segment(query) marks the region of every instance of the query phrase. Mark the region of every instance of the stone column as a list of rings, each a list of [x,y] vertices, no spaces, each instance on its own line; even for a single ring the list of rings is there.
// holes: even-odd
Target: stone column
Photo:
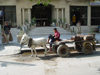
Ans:
[[[32,9],[28,8],[28,18],[29,24],[31,21],[31,10]]]
[[[64,9],[62,7],[62,22],[64,22]]]
[[[91,6],[88,6],[87,13],[88,17],[87,15],[87,23],[88,21],[87,26],[91,26]]]
[[[59,18],[59,14],[58,11],[59,13],[58,9],[59,8],[56,9],[57,13],[57,24],[58,22]]]
[[[17,22],[17,26],[21,26],[22,22],[21,13],[21,8],[20,8],[16,6],[16,16]]]
[[[1,33],[1,23],[0,25],[0,35]]]
[[[31,7],[30,9],[30,23],[31,21]]]
[[[65,9],[65,17],[68,25],[70,22],[70,6],[68,4]]]
[[[24,8],[22,9],[23,21],[23,26],[25,23],[25,16],[24,18],[25,14],[24,16],[25,11],[24,13]]]

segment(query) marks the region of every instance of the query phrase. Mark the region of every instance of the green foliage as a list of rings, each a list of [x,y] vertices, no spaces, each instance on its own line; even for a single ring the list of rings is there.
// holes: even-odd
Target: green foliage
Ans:
[[[60,18],[59,19],[62,23],[62,18]]]
[[[28,23],[28,19],[26,19],[25,22]]]
[[[51,19],[51,22],[55,22],[56,24],[56,19]]]
[[[37,0],[37,1],[38,6],[40,3],[43,3],[44,6],[47,6],[49,4],[47,3],[52,1],[50,0]],[[28,0],[31,1],[36,1],[36,0]]]
[[[64,23],[66,23],[66,18],[64,18]]]
[[[22,28],[23,27],[19,26],[16,28],[22,30]]]
[[[95,31],[93,30],[95,29],[91,28],[89,33],[93,33]]]
[[[36,17],[33,17],[32,20],[32,22],[35,22],[36,21]]]
[[[36,20],[36,17],[33,17],[31,21],[31,24],[34,25]]]

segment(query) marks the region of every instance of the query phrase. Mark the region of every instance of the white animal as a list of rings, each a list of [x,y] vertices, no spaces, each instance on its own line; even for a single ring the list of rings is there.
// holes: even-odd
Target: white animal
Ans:
[[[33,58],[33,48],[36,55],[37,57],[37,53],[35,47],[39,46],[43,46],[45,49],[44,55],[45,54],[46,56],[47,52],[47,46],[46,48],[47,39],[43,38],[34,39],[30,38],[26,33],[22,36],[20,43],[22,47],[23,44],[27,44],[29,48],[31,48],[32,55],[31,55]]]

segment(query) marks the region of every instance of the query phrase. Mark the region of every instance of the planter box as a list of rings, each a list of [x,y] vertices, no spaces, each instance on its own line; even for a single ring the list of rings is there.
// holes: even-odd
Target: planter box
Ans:
[[[22,35],[17,35],[17,41],[19,44],[22,37]]]

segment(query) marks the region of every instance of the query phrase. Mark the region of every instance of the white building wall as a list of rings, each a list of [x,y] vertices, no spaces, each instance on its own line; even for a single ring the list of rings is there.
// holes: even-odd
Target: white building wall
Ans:
[[[0,0],[0,6],[10,6],[8,5],[12,6],[10,5],[16,5],[16,0]]]
[[[87,11],[88,15],[87,18],[88,16],[87,23],[88,21],[87,26],[83,26],[85,27],[89,26],[90,28],[91,24],[91,9],[90,2],[89,1],[91,0],[51,0],[53,1],[48,4],[51,4],[53,6],[52,11],[52,18],[53,18],[57,19],[57,8],[58,10],[58,20],[60,18],[62,18],[62,7],[64,9],[63,12],[64,18],[66,18],[67,23],[70,24],[70,6],[87,6],[88,10],[87,8],[88,12]],[[16,6],[16,11],[17,25],[20,26],[18,25],[23,25],[23,18],[22,14],[23,16],[22,9],[25,9],[24,16],[24,21],[26,19],[31,20],[31,17],[29,19],[28,16],[32,16],[31,15],[31,11],[30,12],[27,10],[30,9],[31,10],[32,8],[32,6],[37,4],[37,2],[33,1],[35,2],[32,2],[24,0],[17,0],[19,1],[13,0],[0,0],[0,6]],[[29,14],[27,13],[30,13],[30,15]]]

